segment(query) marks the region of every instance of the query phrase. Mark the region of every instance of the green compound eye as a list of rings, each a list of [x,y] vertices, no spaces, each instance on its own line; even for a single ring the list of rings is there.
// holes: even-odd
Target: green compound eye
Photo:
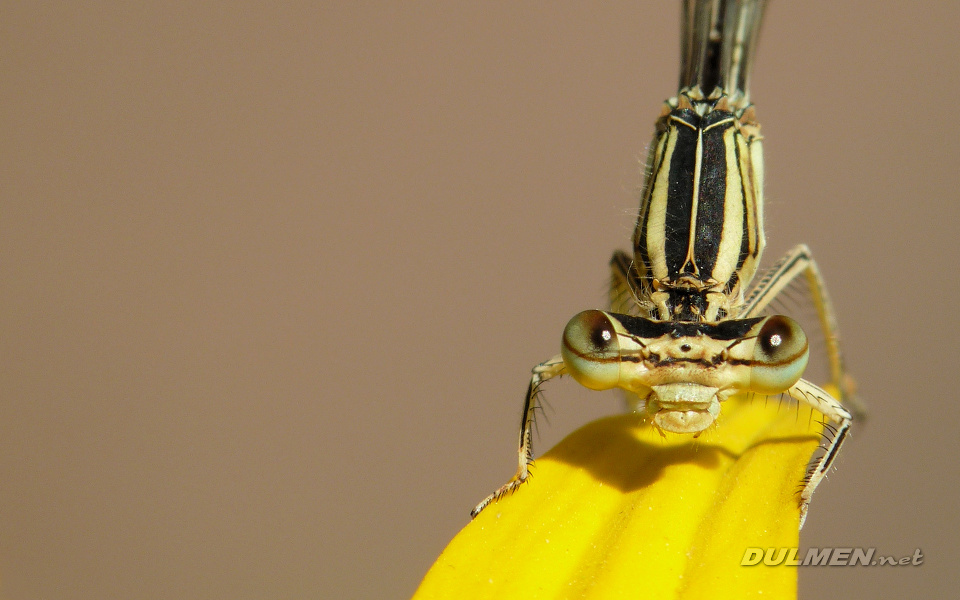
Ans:
[[[620,377],[620,346],[614,324],[606,314],[597,310],[589,310],[580,313],[570,320],[564,330],[561,353],[567,370],[581,385],[594,390],[603,390],[616,387]]]
[[[755,326],[754,331],[758,329],[754,351],[754,362],[751,369],[750,389],[762,393],[780,393],[794,385],[801,377],[808,361],[809,350],[806,336],[799,324],[786,316],[776,315],[768,318]]]

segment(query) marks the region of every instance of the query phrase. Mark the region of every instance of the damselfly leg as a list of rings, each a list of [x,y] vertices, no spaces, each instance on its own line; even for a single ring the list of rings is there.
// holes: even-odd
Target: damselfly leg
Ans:
[[[804,278],[822,330],[829,367],[830,383],[840,392],[840,400],[851,409],[855,417],[865,417],[866,410],[856,395],[854,381],[846,371],[841,349],[839,333],[834,310],[823,278],[810,250],[804,243],[792,249],[766,273],[751,293],[741,311],[739,317],[744,318],[758,316],[782,293],[798,278]]]
[[[471,516],[475,517],[489,504],[514,491],[528,479],[533,461],[532,434],[538,395],[542,384],[549,379],[564,374],[565,366],[561,355],[558,355],[534,367],[526,396],[522,415],[519,438],[518,467],[516,474],[509,481],[478,504],[471,512]]]

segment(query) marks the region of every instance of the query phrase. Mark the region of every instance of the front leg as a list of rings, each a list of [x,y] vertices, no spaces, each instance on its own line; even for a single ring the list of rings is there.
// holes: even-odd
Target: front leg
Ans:
[[[532,436],[532,429],[535,418],[536,400],[540,385],[547,380],[564,373],[565,369],[561,356],[558,355],[534,367],[525,400],[520,429],[517,473],[504,485],[481,501],[471,512],[471,517],[475,517],[489,504],[514,491],[529,478],[529,468],[533,461]]]
[[[792,387],[788,390],[788,394],[798,401],[804,402],[824,415],[836,424],[836,430],[833,436],[825,435],[827,442],[822,455],[811,466],[806,478],[805,484],[800,496],[800,527],[802,528],[813,493],[828,471],[839,451],[848,431],[852,418],[850,413],[834,398],[826,391],[805,380],[801,379]]]
[[[754,288],[745,304],[741,309],[738,318],[746,318],[758,316],[773,300],[797,278],[804,277],[816,308],[824,338],[829,362],[831,383],[839,389],[841,401],[849,407],[859,420],[866,416],[866,410],[863,404],[855,394],[855,382],[846,372],[840,346],[839,333],[834,310],[824,281],[816,262],[807,246],[802,244],[790,250],[761,280]]]

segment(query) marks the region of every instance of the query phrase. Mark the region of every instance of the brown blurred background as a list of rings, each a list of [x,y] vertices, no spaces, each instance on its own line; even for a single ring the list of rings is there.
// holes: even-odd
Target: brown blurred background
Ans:
[[[637,206],[638,171],[662,100],[675,92],[679,9],[674,2],[306,3],[282,6],[246,4],[3,3],[0,41],[0,201],[0,589],[4,598],[406,598],[473,507],[512,473],[517,421],[530,367],[555,353],[566,319],[582,309],[602,306],[610,252],[627,246]],[[812,245],[835,298],[851,367],[873,412],[867,426],[857,426],[833,473],[817,494],[801,539],[803,546],[875,547],[883,555],[925,554],[920,568],[811,568],[800,572],[802,597],[946,597],[957,583],[960,396],[960,320],[957,316],[960,122],[957,117],[960,4],[948,2],[776,1],[769,8],[752,89],[766,135],[769,263],[797,242]],[[542,422],[540,451],[590,418],[618,410],[617,397],[590,393],[565,380],[549,388],[551,427]]]

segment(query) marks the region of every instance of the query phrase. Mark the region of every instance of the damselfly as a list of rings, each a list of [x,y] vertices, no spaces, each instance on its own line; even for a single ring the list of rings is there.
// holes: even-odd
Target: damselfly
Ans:
[[[612,256],[611,311],[589,310],[574,316],[563,332],[561,353],[535,367],[526,396],[520,432],[518,470],[512,480],[482,501],[471,513],[475,516],[488,504],[525,483],[533,457],[531,433],[539,386],[553,377],[568,374],[590,390],[621,388],[659,430],[697,436],[716,422],[723,401],[737,393],[787,395],[814,408],[832,422],[822,454],[813,459],[800,495],[801,525],[811,496],[834,460],[850,426],[851,414],[832,394],[802,378],[810,355],[807,337],[797,321],[782,315],[762,316],[765,309],[790,284],[805,279],[825,337],[831,382],[842,400],[851,397],[851,386],[845,377],[834,313],[818,268],[806,246],[795,247],[745,295],[758,266],[764,244],[762,187],[763,171],[760,130],[749,96],[749,75],[764,4],[763,0],[684,0],[682,23],[679,93],[665,103],[650,149],[631,256],[619,251]]]

